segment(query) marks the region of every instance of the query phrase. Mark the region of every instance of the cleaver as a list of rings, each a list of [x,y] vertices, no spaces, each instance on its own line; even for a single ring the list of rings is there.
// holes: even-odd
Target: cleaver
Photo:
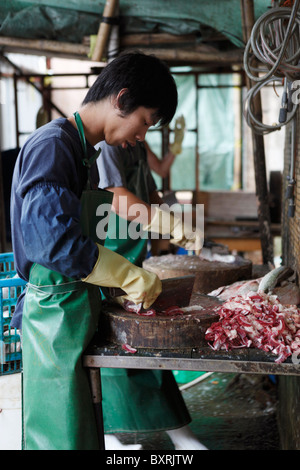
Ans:
[[[195,279],[195,275],[189,275],[180,277],[164,279],[161,280],[162,284],[162,291],[150,308],[161,312],[172,306],[185,307],[189,305],[193,289]],[[102,290],[111,301],[115,298],[127,295],[126,292],[119,288],[106,288]],[[122,305],[125,310],[138,313],[143,310],[141,304],[136,305],[132,302],[124,301]]]

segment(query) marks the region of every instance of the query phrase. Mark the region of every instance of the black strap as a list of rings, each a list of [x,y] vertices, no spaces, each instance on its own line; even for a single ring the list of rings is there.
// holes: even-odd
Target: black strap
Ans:
[[[109,17],[102,16],[101,22],[112,25],[118,25],[120,22],[120,18],[119,16]]]

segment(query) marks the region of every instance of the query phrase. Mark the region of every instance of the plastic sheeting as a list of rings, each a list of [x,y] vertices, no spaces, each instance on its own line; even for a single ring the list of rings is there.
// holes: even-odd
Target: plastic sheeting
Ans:
[[[198,148],[200,157],[199,162],[200,188],[203,190],[214,190],[218,189],[231,190],[233,183],[235,134],[234,133],[235,123],[233,93],[233,88],[218,88],[218,85],[232,85],[232,75],[209,75],[200,75],[199,82],[200,86],[212,86],[212,88],[203,88],[199,90],[198,112],[199,140],[199,144]]]
[[[171,168],[171,190],[193,190],[196,186],[196,148],[198,144],[199,162],[199,183],[201,190],[231,190],[234,183],[235,126],[233,75],[229,74],[198,74],[198,85],[194,74],[178,75],[175,72],[174,77],[176,82],[179,96],[179,102],[175,117],[169,127],[174,128],[174,119],[183,113],[186,121],[186,130],[183,142],[182,151],[176,158]],[[157,132],[149,132],[146,139],[155,153],[161,158],[161,134]],[[161,189],[161,179],[153,172],[157,186]],[[198,143],[195,130],[198,126]],[[172,131],[169,138],[171,143],[173,138]]]
[[[191,0],[187,3],[180,0],[144,0],[139,2],[132,0],[120,0],[119,12],[123,31],[127,33],[144,32],[166,32],[174,34],[200,33],[200,37],[205,37],[208,28],[212,28],[222,33],[230,39],[232,43],[240,47],[243,45],[242,34],[240,0]],[[0,35],[34,39],[39,38],[75,42],[81,42],[84,35],[97,34],[100,18],[104,8],[105,0],[65,0],[62,4],[61,0],[12,0],[0,3]],[[255,16],[258,17],[265,12],[267,8],[271,6],[271,0],[255,0]]]

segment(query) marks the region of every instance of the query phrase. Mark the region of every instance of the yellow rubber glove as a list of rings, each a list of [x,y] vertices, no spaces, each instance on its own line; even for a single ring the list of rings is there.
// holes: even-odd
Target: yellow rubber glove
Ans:
[[[170,151],[175,155],[180,154],[182,151],[182,142],[184,137],[185,127],[185,120],[183,115],[179,117],[178,117],[175,122],[175,130],[174,143],[170,145]]]
[[[162,210],[156,206],[153,217],[148,225],[143,225],[143,230],[158,233],[162,235],[170,234],[171,237],[170,242],[188,250],[194,250],[198,255],[202,248],[204,240],[204,235],[202,231],[198,229],[194,229],[191,225],[183,222],[181,217],[177,217],[172,213]]]
[[[144,310],[149,308],[156,299],[162,290],[162,285],[160,280],[155,273],[147,271],[132,264],[127,259],[116,253],[102,246],[97,244],[99,251],[99,255],[92,272],[85,278],[81,281],[104,287],[119,287],[128,294],[122,297],[136,304],[143,303]]]

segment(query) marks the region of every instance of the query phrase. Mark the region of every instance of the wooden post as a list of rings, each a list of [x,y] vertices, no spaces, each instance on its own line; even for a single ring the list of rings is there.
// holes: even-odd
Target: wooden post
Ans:
[[[169,129],[168,127],[164,127],[162,131],[162,158],[164,158],[164,157],[168,151],[169,147]],[[170,190],[170,173],[165,177],[163,178],[162,183],[162,188],[163,192]]]
[[[94,410],[98,436],[99,450],[105,450],[104,431],[103,415],[102,402],[101,376],[101,368],[88,368],[90,385],[92,399]]]
[[[260,231],[262,251],[263,263],[266,264],[274,262],[273,243],[270,224],[269,195],[268,191],[265,160],[264,141],[263,135],[256,134],[252,129],[253,152],[256,188],[258,218]],[[254,24],[254,4],[253,0],[241,0],[241,10],[244,42],[246,43],[250,37],[252,28]],[[260,93],[257,93],[253,101],[254,112],[256,117],[259,121],[262,121],[262,111]],[[249,90],[252,86],[251,80],[246,75],[246,81],[247,87]]]
[[[107,44],[111,28],[111,25],[107,21],[108,18],[112,18],[114,15],[118,0],[107,0],[104,10],[102,20],[101,20],[96,40],[96,42],[92,57],[92,61],[101,61]]]

